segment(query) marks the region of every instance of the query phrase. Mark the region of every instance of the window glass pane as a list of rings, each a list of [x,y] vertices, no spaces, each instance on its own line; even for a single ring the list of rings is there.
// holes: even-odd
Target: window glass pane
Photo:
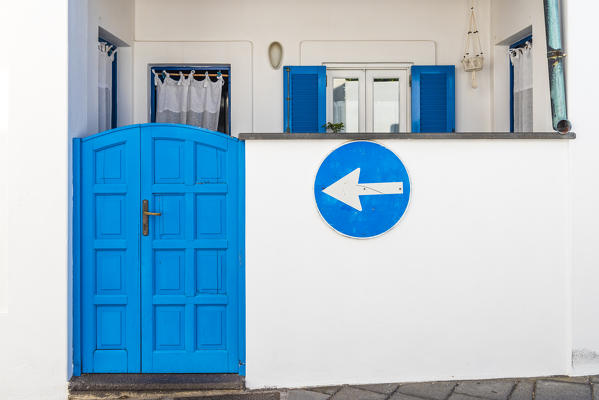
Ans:
[[[400,90],[400,83],[398,78],[375,78],[373,82],[373,128],[374,132],[385,132],[394,133],[399,132]]]
[[[342,132],[359,132],[359,80],[356,78],[333,78],[333,123],[344,122],[344,128]]]

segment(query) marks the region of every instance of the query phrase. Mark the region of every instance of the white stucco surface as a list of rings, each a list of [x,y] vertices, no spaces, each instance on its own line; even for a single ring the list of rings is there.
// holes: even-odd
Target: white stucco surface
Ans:
[[[68,243],[68,207],[67,80],[68,68],[67,41],[67,0],[48,1],[34,0],[26,2],[10,2],[3,5],[3,21],[0,25],[0,33],[5,39],[1,64],[5,70],[4,81],[0,88],[0,96],[8,101],[0,115],[7,119],[0,122],[0,164],[2,168],[0,185],[0,259],[1,301],[0,310],[0,398],[8,400],[34,399],[65,400],[68,375],[68,277],[67,249]],[[48,79],[40,78],[40,67],[45,75]]]
[[[412,192],[409,209],[397,227],[379,238],[367,240],[348,239],[334,232],[321,219],[315,207],[313,192],[314,177],[322,159],[342,141],[250,141],[246,143],[246,177],[247,383],[249,387],[292,386],[567,374],[569,364],[569,254],[568,249],[569,215],[568,173],[569,141],[381,141],[402,158],[411,176]]]
[[[593,66],[599,64],[599,54],[587,50],[594,46],[594,34],[588,34],[596,28],[594,16],[599,9],[599,5],[595,3],[582,3],[574,1],[565,1],[565,36],[568,55],[567,62],[567,76],[569,116],[579,137],[571,145],[570,160],[571,212],[572,286],[572,340],[573,358],[572,362],[574,374],[599,374],[599,291],[596,286],[599,281],[599,187],[597,176],[599,172],[599,158],[596,153],[599,148],[599,135],[597,135],[597,105],[596,94],[599,90],[599,78]]]

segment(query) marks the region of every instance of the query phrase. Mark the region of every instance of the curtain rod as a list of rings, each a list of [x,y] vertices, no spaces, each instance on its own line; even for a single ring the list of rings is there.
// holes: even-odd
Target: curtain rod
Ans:
[[[168,68],[152,67],[151,70],[159,75],[161,75],[165,72],[170,75],[179,75],[182,71],[184,76],[189,76],[190,71],[217,71],[217,69],[202,69],[194,70],[193,67],[189,67],[172,69]],[[197,77],[205,76],[205,72],[201,73],[197,72],[192,76]],[[213,77],[218,77],[219,75],[215,73],[208,73],[208,76]],[[220,73],[220,70],[218,70],[222,77],[228,77],[229,75],[225,73]],[[187,69],[187,72],[183,72],[184,69]]]
[[[179,71],[175,72],[166,70],[167,74],[171,75],[180,76],[180,75]],[[206,75],[205,73],[197,74],[197,73],[192,75],[195,77],[203,77]],[[209,77],[217,77],[220,75],[216,74],[208,74]],[[221,74],[220,76],[224,77],[228,77],[230,75],[226,74]],[[159,76],[162,75],[162,71],[156,71],[156,72]],[[188,76],[191,74],[189,73],[183,73],[183,76]]]

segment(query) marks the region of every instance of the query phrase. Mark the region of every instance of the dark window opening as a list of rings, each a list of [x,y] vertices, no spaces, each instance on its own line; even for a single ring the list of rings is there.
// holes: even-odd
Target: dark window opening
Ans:
[[[155,123],[157,120],[157,88],[154,81],[156,76],[164,83],[165,77],[165,71],[172,80],[179,81],[182,73],[185,79],[190,79],[189,74],[194,71],[193,79],[199,82],[203,81],[207,72],[209,78],[212,82],[216,82],[219,75],[222,77],[223,83],[220,98],[218,121],[216,131],[231,135],[230,116],[231,109],[230,104],[231,100],[230,93],[231,70],[229,65],[192,65],[188,64],[182,65],[170,65],[151,65],[149,73],[150,85],[150,122]]]

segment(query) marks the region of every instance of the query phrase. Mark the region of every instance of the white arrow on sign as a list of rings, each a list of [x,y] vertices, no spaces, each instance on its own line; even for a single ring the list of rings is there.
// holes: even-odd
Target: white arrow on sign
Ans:
[[[324,193],[349,206],[359,211],[363,211],[359,196],[366,195],[403,194],[403,182],[390,182],[368,183],[359,183],[360,168],[357,168],[323,190]]]

